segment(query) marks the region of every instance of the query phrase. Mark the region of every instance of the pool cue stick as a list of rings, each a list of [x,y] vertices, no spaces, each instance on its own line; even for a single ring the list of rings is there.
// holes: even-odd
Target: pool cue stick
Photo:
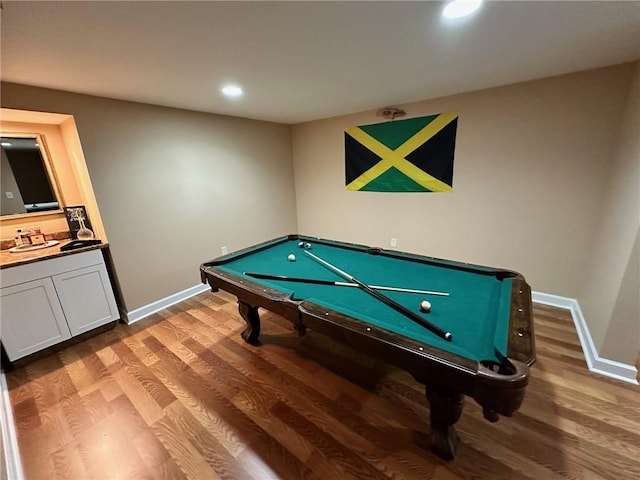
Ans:
[[[359,285],[355,283],[351,283],[327,280],[319,279],[294,277],[250,272],[243,272],[244,275],[250,276],[254,278],[304,283],[350,287],[359,287]],[[399,287],[380,286],[374,285],[368,285],[375,290],[394,291],[408,293],[413,293],[426,295],[443,296],[449,296],[450,293],[415,289],[410,289]]]
[[[308,251],[304,249],[304,253],[331,270],[335,273],[351,282],[355,283],[368,293],[420,325],[426,328],[435,334],[447,341],[452,341],[452,334],[431,323],[405,307],[372,288],[368,285],[355,278],[351,275]]]

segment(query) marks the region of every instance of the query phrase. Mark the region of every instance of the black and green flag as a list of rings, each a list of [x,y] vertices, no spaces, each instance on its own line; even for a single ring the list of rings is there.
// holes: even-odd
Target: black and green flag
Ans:
[[[351,127],[345,130],[345,157],[346,189],[351,190],[386,192],[448,192],[452,190],[453,178],[453,166],[458,113],[448,112],[435,115],[368,125]]]

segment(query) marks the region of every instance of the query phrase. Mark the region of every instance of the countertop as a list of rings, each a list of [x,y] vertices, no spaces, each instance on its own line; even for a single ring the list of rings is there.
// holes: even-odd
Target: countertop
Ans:
[[[104,243],[76,249],[68,251],[60,251],[61,247],[71,242],[71,239],[66,239],[55,245],[38,250],[34,250],[25,252],[12,253],[7,250],[0,250],[0,269],[8,268],[49,259],[91,250],[102,249],[107,247],[109,243]]]

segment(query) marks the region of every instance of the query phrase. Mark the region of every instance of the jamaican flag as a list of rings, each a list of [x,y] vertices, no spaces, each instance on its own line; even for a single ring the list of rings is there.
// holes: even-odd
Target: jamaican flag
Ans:
[[[360,126],[351,127],[345,130],[345,154],[346,188],[352,190],[387,192],[447,192],[452,191],[453,167],[457,120],[457,113],[449,112],[424,117]]]

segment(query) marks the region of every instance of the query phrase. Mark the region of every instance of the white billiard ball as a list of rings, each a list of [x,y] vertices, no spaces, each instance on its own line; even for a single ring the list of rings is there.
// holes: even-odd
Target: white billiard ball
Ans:
[[[294,254],[289,254],[287,258],[289,260],[287,261],[293,262],[297,259],[296,258]]]
[[[430,312],[431,308],[431,303],[428,301],[425,300],[420,303],[420,309],[425,312],[428,313]]]

